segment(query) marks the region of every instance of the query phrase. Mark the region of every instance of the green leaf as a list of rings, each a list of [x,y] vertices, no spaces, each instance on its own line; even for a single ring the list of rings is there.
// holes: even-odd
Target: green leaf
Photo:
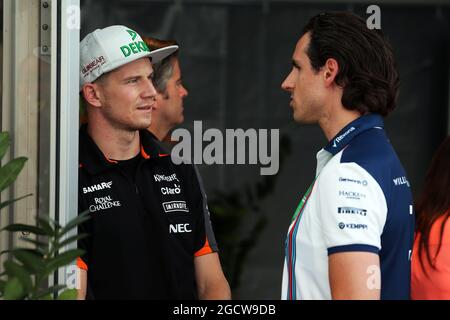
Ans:
[[[7,260],[4,264],[5,270],[8,275],[16,278],[21,282],[25,294],[31,291],[32,287],[32,281],[30,273],[27,271],[25,267],[13,261],[9,260]]]
[[[0,160],[3,159],[4,155],[5,155],[10,144],[9,133],[7,132],[1,132],[0,135]]]
[[[0,281],[0,293],[3,293],[5,288],[6,282],[7,281],[1,280]]]
[[[62,227],[60,225],[60,224],[49,216],[47,215],[42,215],[38,218],[44,220],[50,224],[52,226]]]
[[[57,297],[57,300],[77,300],[78,293],[77,289],[68,289],[64,291]]]
[[[67,232],[84,222],[90,219],[91,218],[89,215],[89,211],[84,211],[84,212],[80,214],[75,218],[68,222],[61,230],[60,235],[64,235]]]
[[[36,220],[38,220],[38,226],[42,228],[49,236],[53,236],[55,235],[55,231],[52,227],[48,219],[41,217],[40,217]]]
[[[80,234],[73,236],[63,241],[55,246],[55,249],[59,249],[62,248],[67,245],[71,243],[85,238],[89,236],[89,234]]]
[[[21,283],[17,278],[13,277],[6,283],[3,298],[5,300],[17,300],[21,299],[25,296],[23,287]]]
[[[50,295],[52,300],[53,298],[53,294],[58,291],[63,289],[67,287],[64,285],[56,285],[51,287],[50,287],[47,289],[38,293],[34,296],[33,295],[32,299],[40,300],[43,299],[47,299],[49,294]]]
[[[39,300],[53,300],[53,296],[50,292],[49,294],[43,296],[38,299]]]
[[[15,159],[14,159],[9,162],[4,166],[0,168],[0,192],[2,191],[14,182],[19,174],[23,168],[25,164],[28,159],[24,157],[20,157]]]
[[[72,249],[74,250],[69,250],[49,260],[46,265],[46,273],[50,274],[51,273],[60,267],[65,266],[69,264],[75,260],[75,259],[83,254],[84,254],[84,250],[78,249]]]
[[[42,241],[37,240],[33,239],[23,236],[19,237],[19,239],[23,241],[34,245],[40,249],[41,252],[43,248],[44,249],[47,249],[49,245],[48,242]]]
[[[24,198],[31,196],[33,194],[29,194],[15,199],[10,200],[0,203],[0,209],[2,209],[7,206],[8,206],[13,203]]]
[[[5,250],[0,253],[1,254],[7,253],[11,253],[17,250],[29,251],[40,255],[42,258],[44,255],[35,249],[28,248],[22,247],[18,247],[13,249],[7,250]]]
[[[38,235],[47,235],[47,233],[42,228],[34,226],[23,224],[12,224],[7,226],[2,229],[0,229],[0,231],[7,230],[5,231],[16,232],[27,232],[32,233]]]
[[[31,251],[23,250],[15,250],[14,249],[13,254],[16,259],[21,262],[28,271],[33,273],[38,272],[44,269],[44,264],[43,257],[39,255],[39,254],[30,250]]]

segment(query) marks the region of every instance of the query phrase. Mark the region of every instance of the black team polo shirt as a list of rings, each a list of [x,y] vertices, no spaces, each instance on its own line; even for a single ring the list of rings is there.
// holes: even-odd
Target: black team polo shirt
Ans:
[[[147,130],[140,131],[141,151],[136,158],[124,161],[117,161],[106,158],[87,133],[87,125],[80,127],[79,150],[79,212],[90,211],[91,219],[79,226],[78,233],[88,233],[89,237],[78,241],[78,247],[87,252],[78,259],[78,265],[88,271],[87,299],[197,299],[197,291],[195,283],[194,256],[212,252],[207,240],[203,213],[205,204],[194,168],[190,165],[173,165],[170,156]]]

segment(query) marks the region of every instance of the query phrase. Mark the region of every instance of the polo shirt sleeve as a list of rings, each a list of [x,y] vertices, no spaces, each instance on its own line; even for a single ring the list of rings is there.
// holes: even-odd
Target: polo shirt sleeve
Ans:
[[[323,170],[316,182],[318,202],[318,216],[329,255],[340,252],[360,251],[378,253],[381,248],[381,235],[387,218],[387,206],[385,196],[378,182],[363,168],[355,163],[340,163],[339,165]]]

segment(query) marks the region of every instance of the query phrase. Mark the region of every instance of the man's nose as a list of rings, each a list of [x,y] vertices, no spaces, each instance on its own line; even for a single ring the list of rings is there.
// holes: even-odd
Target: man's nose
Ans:
[[[188,92],[186,88],[185,88],[182,84],[180,90],[181,90],[180,94],[181,92],[181,97],[183,97],[183,98],[187,96],[188,96]]]
[[[282,89],[289,92],[292,91],[293,87],[292,76],[292,71],[285,79],[282,83],[281,86]]]
[[[147,79],[145,82],[145,89],[143,93],[144,98],[153,98],[156,96],[157,92],[154,86],[152,79]]]

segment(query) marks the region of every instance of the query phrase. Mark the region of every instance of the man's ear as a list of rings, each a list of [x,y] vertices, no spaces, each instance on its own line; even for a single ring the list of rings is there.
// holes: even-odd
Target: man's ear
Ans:
[[[329,86],[333,84],[337,75],[339,71],[339,66],[336,60],[332,58],[329,58],[325,63],[322,70],[326,86]]]
[[[101,97],[101,92],[99,86],[99,85],[92,83],[87,83],[83,85],[82,90],[83,95],[85,99],[88,103],[89,104],[94,107],[100,107],[102,106]]]

